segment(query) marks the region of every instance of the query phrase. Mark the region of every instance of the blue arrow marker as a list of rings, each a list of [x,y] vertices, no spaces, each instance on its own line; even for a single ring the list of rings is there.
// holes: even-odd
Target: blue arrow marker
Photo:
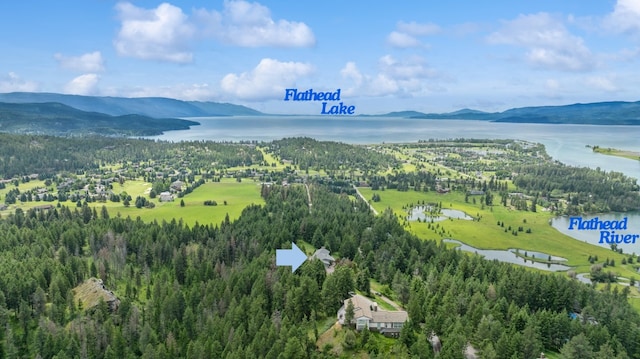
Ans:
[[[292,249],[276,249],[276,265],[281,266],[292,266],[292,272],[294,272],[307,258],[306,254],[297,246],[292,241]]]

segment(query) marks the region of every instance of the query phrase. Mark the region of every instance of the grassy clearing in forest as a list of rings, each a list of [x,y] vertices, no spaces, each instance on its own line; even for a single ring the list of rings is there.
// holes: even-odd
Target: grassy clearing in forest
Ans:
[[[124,216],[139,216],[145,221],[178,219],[182,218],[185,223],[191,225],[197,222],[201,224],[220,224],[228,213],[230,220],[237,219],[244,208],[251,204],[263,204],[264,200],[260,196],[260,187],[258,183],[251,181],[236,182],[235,181],[208,182],[197,188],[191,193],[181,198],[177,198],[172,202],[159,202],[157,198],[151,201],[157,206],[151,209],[144,208],[140,209],[130,206],[129,208],[121,207],[117,210]],[[217,202],[217,206],[204,206],[204,200],[212,200]],[[180,204],[182,199],[185,203],[184,208]],[[228,205],[223,205],[225,200]]]

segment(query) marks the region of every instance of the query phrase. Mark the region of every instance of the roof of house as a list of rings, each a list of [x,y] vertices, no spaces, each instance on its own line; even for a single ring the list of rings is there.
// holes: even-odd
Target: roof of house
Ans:
[[[336,260],[329,253],[331,252],[330,251],[323,247],[317,250],[316,250],[312,256],[312,258],[316,258],[322,261],[323,262],[333,262]]]
[[[354,308],[354,318],[366,317],[370,319],[374,322],[387,323],[404,323],[408,318],[408,313],[405,311],[388,311],[380,309],[375,302],[361,295],[357,294],[347,299],[344,302],[345,309],[350,300],[353,304]]]

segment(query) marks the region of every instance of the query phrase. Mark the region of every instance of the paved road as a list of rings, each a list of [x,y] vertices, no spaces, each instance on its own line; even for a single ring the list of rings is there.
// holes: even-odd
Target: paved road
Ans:
[[[375,209],[363,195],[359,192],[358,188],[354,185],[353,186],[353,187],[356,191],[357,195],[366,203],[367,203],[372,211],[375,215],[378,215],[378,213]]]

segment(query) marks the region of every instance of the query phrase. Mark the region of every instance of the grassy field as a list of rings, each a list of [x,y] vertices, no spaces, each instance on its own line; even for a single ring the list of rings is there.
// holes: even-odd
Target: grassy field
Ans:
[[[185,223],[191,225],[197,222],[201,224],[220,224],[228,213],[230,220],[238,218],[244,208],[251,204],[263,204],[264,200],[260,197],[260,187],[258,183],[251,181],[238,182],[234,179],[224,179],[220,182],[207,182],[182,198],[185,203],[185,207],[180,206],[180,198],[176,198],[173,202],[159,202],[158,198],[150,199],[155,205],[153,209],[135,207],[133,202],[137,196],[143,196],[149,199],[149,192],[151,184],[141,181],[126,181],[124,185],[114,184],[113,191],[117,193],[126,192],[133,198],[132,204],[127,208],[120,202],[92,202],[88,204],[98,209],[105,205],[112,216],[119,215],[134,218],[139,217],[146,222],[178,219],[182,218]],[[36,206],[47,204],[57,205],[57,202],[18,202],[0,214],[4,216],[15,211],[16,208],[21,208],[25,211]],[[214,200],[219,204],[216,206],[204,206],[204,200]],[[76,204],[68,201],[62,204],[74,208]],[[226,200],[228,205],[223,205]]]
[[[594,149],[594,152],[602,154],[620,157],[626,158],[634,160],[640,160],[640,152],[629,151],[625,150],[610,148],[601,148],[597,147],[599,148]]]
[[[434,192],[417,192],[413,191],[401,192],[395,190],[373,191],[369,188],[358,188],[364,197],[370,199],[375,192],[380,195],[381,201],[371,203],[378,212],[390,207],[402,222],[407,214],[401,207],[423,203],[441,203],[443,208],[449,208],[463,211],[467,214],[479,220],[472,221],[457,219],[451,219],[435,223],[438,227],[429,229],[427,223],[407,222],[407,228],[421,238],[440,240],[444,238],[453,238],[480,249],[501,249],[518,248],[522,250],[537,251],[566,258],[577,273],[589,272],[591,264],[587,261],[589,256],[597,255],[600,261],[613,258],[618,265],[605,269],[627,278],[638,275],[630,265],[621,265],[622,259],[626,257],[608,249],[576,240],[557,231],[549,224],[552,214],[548,212],[530,212],[518,211],[499,205],[482,207],[478,198],[478,204],[466,203],[462,193],[441,194]],[[531,228],[532,233],[518,232],[517,236],[512,235],[510,230],[505,231],[510,225],[514,230],[521,226],[525,229]],[[504,227],[497,225],[497,221],[504,222]]]
[[[123,216],[140,217],[145,221],[178,219],[182,218],[185,223],[192,225],[197,222],[201,224],[220,224],[228,213],[230,220],[237,219],[244,208],[251,204],[264,204],[263,200],[260,196],[260,186],[252,181],[238,182],[229,180],[220,182],[208,182],[202,185],[189,194],[183,197],[185,207],[180,206],[181,199],[177,198],[172,202],[160,202],[156,199],[152,200],[155,204],[155,208],[149,209],[144,208],[139,209],[132,206],[128,208],[121,207],[117,210]],[[214,200],[219,204],[216,206],[204,206],[204,200]],[[223,205],[225,200],[228,205]]]

